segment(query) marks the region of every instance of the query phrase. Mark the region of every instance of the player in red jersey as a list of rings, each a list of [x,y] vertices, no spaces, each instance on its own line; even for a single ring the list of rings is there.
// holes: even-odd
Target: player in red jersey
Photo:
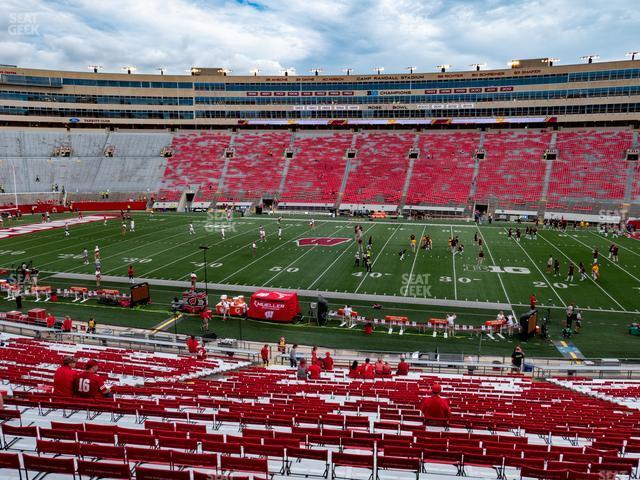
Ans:
[[[73,396],[74,390],[74,383],[78,373],[75,369],[76,365],[76,361],[72,356],[68,356],[63,359],[63,363],[56,371],[54,375],[54,389],[53,391],[54,395],[64,397],[69,397]]]
[[[106,385],[103,377],[97,375],[98,367],[98,363],[94,360],[89,360],[85,366],[85,370],[77,375],[74,381],[74,392],[76,396],[87,398],[99,398],[106,397],[110,398],[111,394],[107,385]]]

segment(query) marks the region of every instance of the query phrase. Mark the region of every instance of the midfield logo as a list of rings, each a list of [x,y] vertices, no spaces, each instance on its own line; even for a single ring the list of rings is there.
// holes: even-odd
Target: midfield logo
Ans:
[[[341,244],[350,241],[350,238],[328,237],[319,237],[317,238],[303,238],[296,241],[298,246],[333,246]]]

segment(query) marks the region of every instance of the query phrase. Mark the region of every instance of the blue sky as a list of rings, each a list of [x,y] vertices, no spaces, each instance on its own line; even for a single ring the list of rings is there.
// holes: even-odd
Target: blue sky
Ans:
[[[104,65],[104,71],[120,72],[123,65],[135,65],[138,72],[152,73],[162,66],[171,74],[182,74],[191,66],[225,67],[237,74],[247,74],[250,69],[257,68],[264,74],[277,74],[285,68],[294,68],[298,74],[308,74],[310,69],[321,68],[325,74],[338,74],[346,67],[353,68],[354,73],[371,73],[374,67],[383,66],[386,73],[403,72],[406,66],[416,66],[419,71],[435,71],[438,64],[451,64],[454,70],[468,70],[471,63],[486,63],[488,68],[504,68],[511,58],[558,57],[561,64],[578,63],[580,55],[599,54],[602,60],[623,59],[627,51],[640,50],[640,11],[637,0],[476,0],[225,0],[69,0],[55,1],[33,0],[3,0],[0,15],[0,63],[36,68],[84,70],[91,64]]]

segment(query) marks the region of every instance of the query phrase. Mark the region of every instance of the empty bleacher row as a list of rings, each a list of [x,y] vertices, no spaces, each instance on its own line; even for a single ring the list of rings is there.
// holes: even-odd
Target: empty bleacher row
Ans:
[[[462,475],[478,478],[544,478],[586,480],[605,478],[627,478],[637,474],[640,449],[640,412],[546,382],[536,382],[519,375],[491,376],[428,374],[413,370],[407,375],[366,380],[350,378],[344,369],[323,372],[320,380],[298,380],[294,369],[253,367],[231,370],[244,364],[217,358],[204,362],[216,372],[229,371],[213,379],[201,374],[201,362],[192,358],[83,346],[72,346],[14,337],[8,341],[0,376],[10,393],[0,414],[4,452],[0,457],[3,478],[18,478],[18,469],[107,478],[148,478],[199,479],[214,474],[261,478],[283,478],[295,475],[312,475],[349,478],[451,478]],[[86,355],[108,355],[99,360],[114,382],[113,399],[91,401],[52,397],[47,385],[53,361],[70,350],[81,360]],[[451,404],[452,416],[447,423],[427,420],[427,427],[417,405],[437,381]],[[150,374],[142,376],[132,371],[140,357],[146,360]],[[111,360],[125,371],[111,371]],[[181,373],[183,361],[188,369]]]
[[[624,154],[633,144],[634,132],[628,129],[509,130],[490,131],[353,131],[183,131],[176,133],[64,132],[7,130],[0,133],[0,183],[7,193],[14,189],[13,170],[16,174],[15,187],[21,192],[48,191],[53,183],[64,187],[69,191],[141,191],[158,192],[158,198],[168,201],[178,201],[185,190],[196,191],[196,201],[259,201],[263,198],[274,198],[281,202],[334,205],[339,201],[346,204],[364,204],[466,206],[474,203],[520,207],[534,207],[545,201],[550,210],[576,210],[597,202],[617,203],[640,201],[640,170],[630,168]],[[70,157],[54,156],[54,150],[62,145],[70,147]],[[542,159],[547,149],[558,154],[555,160]],[[173,154],[169,159],[159,156],[165,148]],[[113,158],[103,155],[107,146],[112,149]]]
[[[630,379],[616,379],[567,377],[554,379],[557,384],[597,398],[603,399],[639,410],[640,410],[640,380]]]

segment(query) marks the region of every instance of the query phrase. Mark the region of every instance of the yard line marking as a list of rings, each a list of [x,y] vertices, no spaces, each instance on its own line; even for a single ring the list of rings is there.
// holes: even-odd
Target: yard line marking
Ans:
[[[588,279],[598,287],[604,293],[619,306],[622,310],[626,312],[627,310],[613,297],[600,285],[594,280],[591,276],[587,275]],[[538,235],[541,239],[550,245],[564,256],[568,260],[575,264],[579,264],[579,262],[576,262],[551,242],[548,240],[539,232]]]
[[[619,265],[618,263],[614,262],[606,256],[600,254],[599,258],[601,257],[603,258],[613,265],[617,267],[621,270],[626,273],[638,282],[640,282],[640,278],[637,277],[630,272]],[[587,244],[576,238],[569,235],[569,237],[586,247],[587,249],[592,250],[594,249]]]
[[[413,260],[412,265],[410,272],[408,284],[404,296],[408,295],[413,278],[413,273],[417,259],[419,253],[421,249],[420,247],[417,247],[416,253]],[[421,241],[423,237],[426,230],[426,223],[423,228],[422,232],[420,236],[420,241]]]
[[[560,296],[552,284],[546,277],[540,269],[535,261],[531,257],[526,250],[519,242],[515,241],[515,242],[521,249],[540,274],[543,279],[552,290],[556,296],[560,301],[562,305],[567,305],[566,303]],[[508,229],[504,228],[505,232]]]
[[[352,244],[350,242],[347,246],[339,256],[315,279],[313,283],[305,289],[309,290],[324,276],[343,255],[352,248]],[[375,226],[371,225],[363,234],[363,236],[370,230]]]
[[[235,271],[220,281],[220,283],[223,283],[231,277],[244,270],[255,263],[263,258],[284,247],[291,241],[294,241],[305,235],[309,235],[309,230],[305,228],[302,233],[289,241],[284,242],[279,246],[267,252],[263,255],[257,258],[243,267]],[[326,223],[324,222],[319,222],[317,226]]]
[[[186,255],[171,262],[165,264],[160,267],[145,273],[145,275],[149,275],[149,274],[190,257],[200,252],[199,248],[198,250]],[[253,223],[247,230],[232,236],[227,239],[223,240],[219,240],[218,242],[212,244],[208,244],[208,246],[212,247],[237,237],[242,236],[248,233],[256,227]],[[252,242],[245,244],[234,250],[220,257],[213,259],[207,263],[214,263],[227,257],[243,249],[245,249],[252,244],[253,240]],[[190,274],[187,274],[180,277],[179,280],[181,280],[189,277]],[[203,267],[198,268],[194,269],[193,272],[198,271],[205,268]],[[286,227],[282,230],[293,227],[290,227]]]
[[[173,316],[169,319],[165,321],[164,321],[151,330],[151,334],[155,334],[165,329],[182,318],[183,314],[181,312],[179,315]]]
[[[279,271],[268,280],[265,283],[266,285],[270,285],[272,281],[282,273],[292,266],[298,261],[308,254],[315,250],[318,247],[315,244],[314,246],[306,250],[303,254],[299,256],[281,270]],[[335,230],[336,231],[327,236],[332,237],[338,233],[341,233],[342,227]]]
[[[457,280],[456,276],[455,255],[455,251],[451,253],[452,257],[453,273],[454,295],[454,299],[457,300]],[[451,238],[453,239],[454,237],[453,232],[453,228],[454,227],[450,226]]]
[[[154,231],[119,241],[110,241],[105,245],[104,243],[102,251],[108,248],[117,246],[121,248],[123,244],[132,240],[137,240],[150,235],[157,235],[158,231],[154,229]],[[100,258],[104,260],[121,255],[127,255],[129,251],[148,246],[156,242],[156,241],[152,241],[130,249],[131,250],[124,250],[120,248],[119,252],[115,254]],[[38,264],[39,267],[44,267],[62,261],[69,261],[69,259],[63,258],[59,258],[43,264]],[[114,233],[103,236],[101,239],[111,239],[111,237],[118,237],[121,235],[119,231]],[[66,270],[71,272],[76,271],[81,268],[85,267],[85,265],[79,265]],[[75,243],[77,242],[78,238],[89,237],[91,236],[88,234],[80,237],[72,237]],[[45,253],[36,255],[32,258],[52,253],[49,251]],[[46,247],[49,247],[52,242],[48,242]],[[178,225],[167,228],[176,228]],[[178,234],[166,238],[172,238]],[[157,241],[162,241],[167,239],[161,239]],[[99,230],[95,234],[99,234]],[[78,255],[82,253],[79,251]]]
[[[500,273],[497,273],[498,278],[503,290],[507,302],[510,306],[512,313],[515,317],[516,315],[504,284]],[[481,237],[491,260],[492,264],[496,265],[496,263],[487,242],[481,230],[476,223],[476,227]]]
[[[373,267],[377,261],[381,256],[386,246],[389,242],[395,235],[399,229],[400,227],[401,226],[397,226],[395,231],[390,235],[380,251],[380,252],[373,261],[371,266]],[[362,279],[361,281],[353,293],[357,293],[360,288],[366,279],[369,273],[370,272],[365,272],[365,274]]]

